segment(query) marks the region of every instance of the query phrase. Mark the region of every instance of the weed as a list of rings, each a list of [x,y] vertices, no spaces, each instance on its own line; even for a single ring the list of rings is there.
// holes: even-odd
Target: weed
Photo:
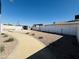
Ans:
[[[6,42],[10,42],[14,41],[14,38],[8,38],[10,39],[3,41]]]
[[[43,39],[43,37],[41,36],[39,37],[37,38],[39,39]]]
[[[1,33],[1,35],[5,35],[5,33]]]
[[[28,34],[29,34],[29,32],[25,33]]]
[[[0,45],[0,53],[2,53],[5,49],[3,48],[6,48],[2,45],[1,47]]]
[[[8,37],[9,36],[5,34],[4,37]]]
[[[33,34],[35,33],[31,34],[33,36],[36,34]]]

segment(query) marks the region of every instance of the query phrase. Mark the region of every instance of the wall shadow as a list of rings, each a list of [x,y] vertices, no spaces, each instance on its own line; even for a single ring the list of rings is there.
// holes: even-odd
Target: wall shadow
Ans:
[[[79,45],[76,37],[74,36],[67,35],[63,35],[63,37],[52,43],[43,49],[39,51],[33,55],[27,58],[28,59],[79,59]]]

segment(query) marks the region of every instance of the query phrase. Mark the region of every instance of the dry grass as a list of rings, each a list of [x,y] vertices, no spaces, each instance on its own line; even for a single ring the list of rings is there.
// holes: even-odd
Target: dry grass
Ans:
[[[30,35],[35,36],[35,34],[33,33]]]
[[[1,33],[0,38],[0,58],[2,59],[6,59],[13,50],[15,47],[17,43],[17,40],[16,40],[12,37],[4,33]]]
[[[2,53],[5,49],[4,45],[1,45],[0,48],[0,53]]]
[[[41,36],[39,37],[37,38],[39,39],[43,39],[43,37]]]
[[[29,34],[29,32],[28,32],[24,34]]]
[[[12,38],[8,38],[10,39],[3,41],[6,42],[10,42],[14,41],[14,38],[10,37]]]
[[[6,34],[2,37],[8,37],[8,35]]]
[[[2,33],[0,34],[4,36],[2,37],[8,37],[8,35],[4,33]]]
[[[5,33],[1,33],[1,35],[5,35]]]
[[[29,33],[29,35],[34,37],[35,38],[39,40],[46,45],[48,45],[57,40],[61,38],[63,36],[59,35],[53,34],[43,32],[35,31],[31,30]]]

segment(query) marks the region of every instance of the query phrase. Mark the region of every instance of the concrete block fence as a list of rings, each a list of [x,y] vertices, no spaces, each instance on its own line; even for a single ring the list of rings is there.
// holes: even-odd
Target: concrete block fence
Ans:
[[[41,27],[33,27],[34,30],[44,31],[49,32],[53,32],[51,33],[55,32],[53,33],[59,33],[64,34],[77,36],[79,42],[79,22],[67,22],[65,23],[54,24],[39,26]]]

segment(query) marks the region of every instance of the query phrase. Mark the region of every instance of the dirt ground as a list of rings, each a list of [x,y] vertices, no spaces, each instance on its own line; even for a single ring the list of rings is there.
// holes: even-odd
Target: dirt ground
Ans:
[[[46,33],[37,31],[29,30],[31,31],[25,31],[24,33],[27,35],[33,36],[35,38],[39,40],[45,44],[46,45],[48,45],[53,42],[63,37],[64,36],[59,35]]]
[[[16,32],[12,31],[14,32],[5,32],[9,35],[10,35],[18,40],[18,43],[16,47],[13,51],[8,57],[7,59],[23,59],[27,58],[35,53],[40,50],[46,47],[46,45],[42,43],[42,42],[31,36],[25,34],[25,33]]]
[[[15,47],[17,43],[17,40],[13,39],[15,40],[11,42],[3,42],[7,40],[12,36],[8,36],[2,35],[0,33],[0,47],[3,51],[1,53],[1,49],[0,51],[0,59],[6,59],[13,50]],[[1,47],[3,47],[2,49]]]
[[[56,34],[49,34],[50,33],[38,32],[38,31],[33,31],[33,30],[23,30],[23,31],[10,31],[10,32],[4,32],[6,33],[13,36],[12,37],[16,38],[18,40],[18,44],[17,47],[15,49],[14,48],[16,46],[16,44],[17,43],[16,40],[14,42],[10,42],[10,43],[2,43],[4,45],[7,47],[5,48],[6,51],[1,54],[2,56],[1,58],[5,59],[9,55],[8,59],[23,59],[26,58],[31,55],[34,54],[36,52],[44,48],[45,47],[52,43],[52,42],[55,42],[57,40],[63,37],[63,36],[60,35],[56,35]],[[0,41],[1,43],[2,41]],[[13,51],[13,49],[15,50]],[[6,41],[6,38],[5,38]],[[30,43],[32,43],[30,44]],[[13,52],[12,52],[13,51]],[[11,52],[12,52],[12,53]],[[11,53],[11,54],[10,53]],[[10,54],[10,55],[9,54]]]
[[[64,36],[60,39],[52,43],[43,49],[39,51],[33,55],[26,59],[79,59],[79,46],[76,36],[66,35],[62,35]]]

